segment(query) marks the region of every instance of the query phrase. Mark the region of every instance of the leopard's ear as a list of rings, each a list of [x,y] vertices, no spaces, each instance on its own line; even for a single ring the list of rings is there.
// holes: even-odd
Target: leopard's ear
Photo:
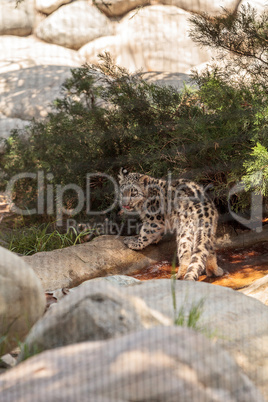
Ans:
[[[139,183],[142,188],[146,189],[148,185],[149,181],[148,179],[149,179],[147,175],[140,174],[138,178],[137,177],[137,182]]]
[[[143,179],[143,183],[145,187],[148,185],[148,176],[145,176]]]
[[[123,167],[121,167],[119,173],[118,177],[120,181],[124,179],[129,173],[127,169]]]

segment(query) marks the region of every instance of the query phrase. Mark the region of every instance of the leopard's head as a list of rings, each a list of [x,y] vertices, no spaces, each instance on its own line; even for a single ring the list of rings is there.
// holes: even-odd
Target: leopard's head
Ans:
[[[140,211],[145,201],[147,196],[147,192],[148,176],[138,173],[129,173],[126,168],[121,168],[118,176],[119,180],[120,196],[122,209],[130,212],[135,210],[136,211]]]

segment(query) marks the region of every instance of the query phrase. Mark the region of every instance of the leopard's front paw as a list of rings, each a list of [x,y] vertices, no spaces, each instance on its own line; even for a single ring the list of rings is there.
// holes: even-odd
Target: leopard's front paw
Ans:
[[[131,249],[136,250],[140,250],[142,248],[137,238],[135,237],[125,237],[123,240],[124,244],[126,245]]]

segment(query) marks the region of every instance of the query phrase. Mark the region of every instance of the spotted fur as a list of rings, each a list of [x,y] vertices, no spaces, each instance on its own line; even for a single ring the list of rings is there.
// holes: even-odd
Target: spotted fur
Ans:
[[[122,208],[128,211],[134,211],[138,212],[142,221],[142,226],[138,237],[125,237],[124,242],[129,248],[136,250],[142,250],[150,244],[159,242],[168,229],[176,231],[177,253],[179,262],[178,279],[197,280],[203,274],[219,276],[223,275],[223,270],[218,266],[214,246],[218,215],[214,204],[200,185],[182,178],[171,182],[137,173],[128,173],[127,169],[121,168],[119,176],[119,180]]]

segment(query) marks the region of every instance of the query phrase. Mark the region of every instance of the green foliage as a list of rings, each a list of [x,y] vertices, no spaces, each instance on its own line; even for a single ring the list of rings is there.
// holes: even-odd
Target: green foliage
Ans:
[[[221,137],[223,141],[229,142],[229,149],[233,148],[234,162],[229,165],[232,169],[227,176],[227,184],[238,181],[242,178],[243,183],[248,191],[254,190],[267,196],[266,149],[268,145],[268,110],[267,106],[268,96],[268,11],[264,12],[260,15],[249,5],[243,5],[236,12],[232,13],[226,10],[224,14],[212,18],[206,14],[191,16],[192,28],[190,35],[196,43],[215,49],[220,63],[217,67],[212,66],[209,72],[195,73],[194,78],[200,86],[200,91],[205,95],[208,106],[211,110],[216,109],[216,117],[222,116],[225,121],[224,135]],[[247,207],[249,198],[244,194],[240,194],[236,201],[235,210],[239,205],[243,209]],[[214,97],[210,90],[211,85],[215,87]],[[238,124],[241,130],[235,130]],[[224,146],[223,153],[227,152]],[[250,152],[253,146],[253,153]]]
[[[61,233],[57,230],[50,231],[50,224],[37,225],[20,229],[14,229],[13,231],[0,236],[10,251],[25,255],[31,255],[37,252],[46,251],[62,248],[81,243],[83,237],[91,233],[89,230],[78,233],[74,228],[70,228],[67,233]]]
[[[187,301],[186,297],[184,302],[178,311],[177,307],[176,290],[176,285],[177,283],[175,271],[176,263],[176,255],[175,255],[172,262],[171,285],[171,291],[173,308],[174,316],[174,325],[188,327],[197,330],[201,330],[199,323],[203,311],[205,299],[201,299],[197,302],[192,304],[190,308],[188,315],[185,310],[185,305]]]
[[[107,55],[101,64],[94,66],[86,66],[72,70],[72,77],[66,81],[63,87],[63,99],[55,100],[54,107],[47,120],[42,122],[34,121],[26,132],[15,131],[7,141],[7,151],[1,160],[1,167],[6,172],[6,181],[19,172],[34,172],[38,170],[53,174],[52,184],[65,184],[74,183],[84,189],[87,173],[100,171],[116,176],[120,165],[128,166],[132,171],[140,171],[157,176],[163,176],[170,170],[176,175],[187,173],[192,178],[206,183],[213,182],[219,197],[224,190],[231,170],[241,172],[241,162],[246,156],[253,137],[259,140],[267,133],[267,124],[263,124],[264,118],[264,108],[258,86],[251,90],[244,85],[237,88],[223,80],[217,72],[196,76],[200,89],[194,92],[186,88],[183,92],[145,82],[140,75],[132,75],[112,64]],[[97,180],[91,184],[93,195],[93,209],[102,208],[111,201],[110,186],[103,180]],[[16,195],[24,207],[32,208],[31,200],[36,204],[36,188],[30,178],[18,182],[16,186]],[[65,199],[66,206],[72,207],[76,201],[74,194],[68,192]]]
[[[253,147],[253,149],[248,160],[244,162],[244,167],[246,171],[246,175],[242,176],[242,180],[245,185],[247,190],[251,190],[253,189],[256,193],[260,193],[264,195],[268,195],[268,151],[264,146],[257,142],[257,145]]]
[[[4,355],[3,354],[3,352],[5,348],[5,344],[7,340],[7,335],[4,335],[0,336],[0,356]],[[0,360],[1,362],[1,358]]]
[[[18,342],[18,346],[20,347],[21,353],[23,357],[21,360],[21,362],[27,360],[27,359],[43,352],[42,348],[36,344],[31,345],[31,347],[26,343]]]
[[[222,14],[217,16],[211,17],[205,13],[198,15],[193,15],[190,20],[193,26],[190,35],[194,41],[203,46],[213,48],[217,51],[219,59],[226,61],[226,57],[230,59],[229,68],[225,71],[225,75],[230,77],[230,72],[233,71],[232,65],[238,73],[246,73],[255,81],[264,83],[267,82],[268,64],[268,49],[267,45],[268,31],[268,12],[266,11],[258,16],[256,10],[249,5],[242,5],[236,12],[231,12],[227,10]],[[232,52],[230,58],[228,52]]]
[[[174,321],[174,324],[178,326],[185,326],[196,330],[200,330],[199,322],[202,314],[203,312],[204,303],[204,299],[202,299],[196,303],[193,303],[188,314],[186,314],[184,306],[181,306]]]

